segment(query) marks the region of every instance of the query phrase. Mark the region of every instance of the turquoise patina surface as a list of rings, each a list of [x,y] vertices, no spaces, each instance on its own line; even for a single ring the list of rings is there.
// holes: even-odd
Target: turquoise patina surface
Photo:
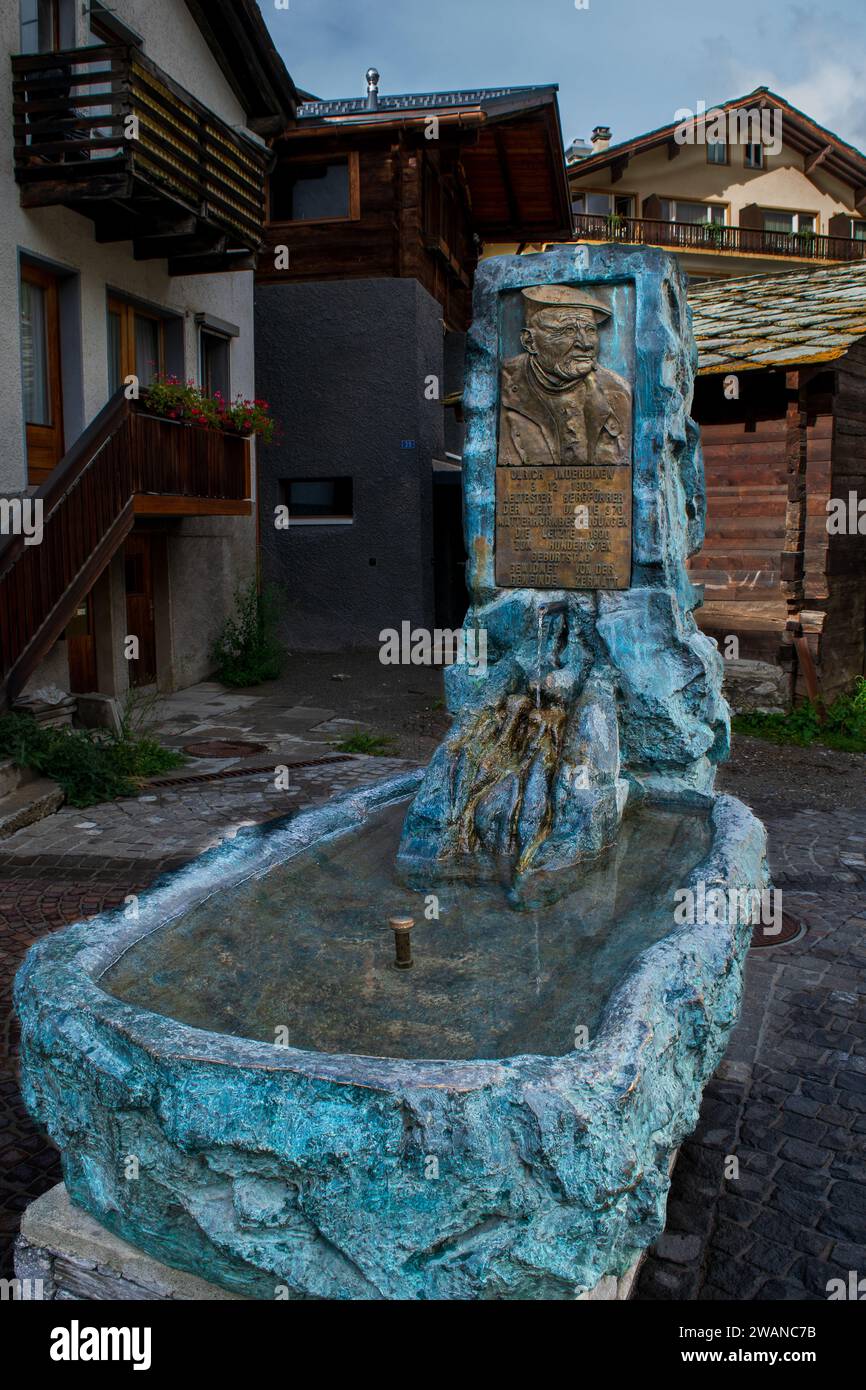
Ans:
[[[701,597],[689,580],[685,560],[702,545],[705,504],[699,433],[689,414],[696,360],[684,284],[674,256],[647,248],[563,246],[539,255],[492,258],[478,267],[472,328],[467,343],[464,502],[470,600],[465,626],[486,634],[486,669],[455,663],[445,675],[454,724],[435,755],[408,817],[399,856],[407,868],[461,871],[508,858],[518,879],[540,871],[559,870],[597,853],[612,842],[628,802],[653,787],[711,790],[716,765],[729,751],[729,715],[721,694],[722,661],[714,643],[700,632],[692,614]],[[495,487],[500,428],[500,369],[519,343],[520,291],[539,284],[577,286],[607,298],[611,313],[599,365],[631,379],[633,399],[632,557],[629,587],[617,591],[496,587]]]
[[[16,1004],[21,1022],[23,1090],[28,1108],[60,1148],[70,1198],[126,1240],[168,1263],[255,1298],[418,1299],[571,1299],[608,1274],[622,1274],[663,1228],[670,1156],[697,1122],[702,1088],[723,1053],[739,1007],[742,967],[752,927],[735,922],[676,927],[642,955],[618,986],[588,1043],[562,1056],[524,1055],[485,1061],[429,1061],[309,1052],[195,1028],[114,998],[98,981],[124,951],[210,895],[220,894],[329,835],[353,832],[371,812],[414,791],[416,774],[336,801],[276,828],[248,830],[142,896],[135,920],[120,911],[66,928],[33,946],[16,980]],[[697,798],[711,818],[712,848],[687,882],[747,888],[763,880],[764,831],[749,811],[731,797]]]
[[[647,249],[564,247],[544,255],[487,262],[479,270],[468,364],[469,433],[465,478],[472,623],[488,633],[487,671],[457,665],[447,673],[455,726],[427,770],[343,798],[284,823],[243,833],[142,896],[136,917],[119,911],[66,929],[34,945],[16,979],[25,1100],[61,1150],[70,1197],[116,1233],[168,1263],[259,1299],[569,1299],[626,1270],[662,1229],[672,1154],[697,1121],[703,1086],[717,1064],[736,1020],[751,924],[734,913],[679,926],[673,912],[677,889],[757,889],[767,884],[764,829],[744,805],[711,791],[715,765],[728,747],[717,650],[697,631],[685,561],[703,536],[703,480],[698,438],[688,414],[694,360],[683,286],[673,258]],[[496,743],[507,701],[517,701],[525,726],[511,775],[472,823],[470,870],[507,851],[530,887],[522,905],[530,925],[539,870],[571,869],[611,841],[631,800],[696,810],[709,825],[709,850],[683,883],[670,881],[671,926],[628,964],[589,1034],[568,1051],[443,1060],[286,1047],[181,1021],[109,993],[106,972],[147,937],[334,835],[352,835],[381,808],[415,796],[403,837],[403,865],[431,888],[465,856],[466,806],[479,807],[470,754],[480,731]],[[513,328],[500,297],[537,283],[591,284],[631,305],[632,319],[610,346],[610,371],[633,377],[633,542],[629,587],[616,592],[501,590],[494,584],[494,492],[500,350]],[[568,769],[589,766],[589,786],[577,786]],[[533,722],[526,706],[552,717]]]

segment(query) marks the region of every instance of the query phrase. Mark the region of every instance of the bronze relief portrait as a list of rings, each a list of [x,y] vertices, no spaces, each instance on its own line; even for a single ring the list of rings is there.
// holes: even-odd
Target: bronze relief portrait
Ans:
[[[616,465],[630,462],[632,394],[630,385],[623,377],[599,364],[600,339],[611,312],[603,302],[579,287],[564,285],[540,285],[522,290],[526,325],[520,337],[524,352],[506,361],[502,368],[498,465],[506,467],[548,465]]]

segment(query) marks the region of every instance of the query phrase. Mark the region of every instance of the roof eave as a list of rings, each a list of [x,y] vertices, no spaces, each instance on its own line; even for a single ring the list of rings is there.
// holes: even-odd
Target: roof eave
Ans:
[[[828,144],[834,145],[834,152],[822,163],[822,167],[853,187],[866,185],[866,156],[771,91],[762,87],[740,97],[716,104],[707,110],[706,115],[713,111],[730,111],[757,105],[777,104],[787,118],[815,143],[816,149]],[[634,157],[666,144],[672,140],[681,122],[673,123],[609,147],[603,151],[568,164],[568,176],[581,179],[586,174],[596,172],[627,156]]]
[[[276,134],[295,118],[298,102],[298,94],[291,77],[273,41],[255,0],[186,0],[187,5],[228,82],[244,109],[249,127],[263,137]]]

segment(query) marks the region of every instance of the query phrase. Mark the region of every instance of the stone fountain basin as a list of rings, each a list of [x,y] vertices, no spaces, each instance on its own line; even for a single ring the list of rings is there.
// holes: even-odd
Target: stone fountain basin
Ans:
[[[419,771],[340,798],[287,822],[246,831],[156,885],[135,904],[59,931],[32,947],[16,979],[16,1006],[21,1020],[23,1090],[29,1110],[60,1148],[70,1198],[116,1234],[164,1262],[254,1298],[423,1299],[567,1299],[590,1290],[605,1276],[620,1277],[662,1229],[672,1154],[697,1122],[702,1088],[717,1064],[736,1020],[751,926],[745,920],[677,926],[671,905],[670,929],[634,957],[607,998],[586,1044],[569,1051],[437,1060],[296,1048],[195,1026],[116,996],[105,984],[156,934],[288,864],[294,857],[354,832],[415,792]],[[761,889],[766,885],[765,832],[751,812],[734,798],[691,793],[666,800],[665,808],[701,815],[708,822],[707,851],[682,885]]]

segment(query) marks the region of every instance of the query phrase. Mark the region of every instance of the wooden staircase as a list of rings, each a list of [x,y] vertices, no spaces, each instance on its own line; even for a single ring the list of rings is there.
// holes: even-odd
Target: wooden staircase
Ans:
[[[125,398],[122,387],[87,428],[33,497],[43,503],[43,537],[40,544],[25,545],[24,536],[9,536],[0,547],[0,705],[9,706],[66,628],[75,611],[132,530],[136,515],[250,515],[250,463],[246,439],[155,417]]]

